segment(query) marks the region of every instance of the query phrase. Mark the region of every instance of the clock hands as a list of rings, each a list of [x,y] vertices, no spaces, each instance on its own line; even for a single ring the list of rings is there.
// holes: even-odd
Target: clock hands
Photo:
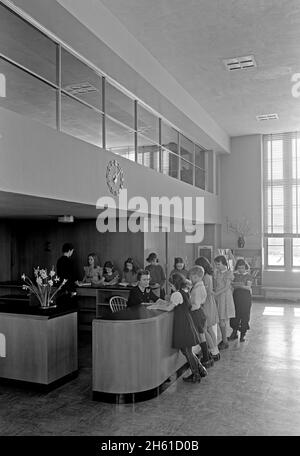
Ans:
[[[113,176],[113,178],[112,178],[114,183],[116,183],[117,179],[120,174],[122,170],[120,168],[118,172],[118,173]]]

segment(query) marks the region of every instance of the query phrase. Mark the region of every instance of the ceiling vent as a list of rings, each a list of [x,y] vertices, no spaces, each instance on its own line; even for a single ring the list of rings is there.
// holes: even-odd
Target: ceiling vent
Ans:
[[[278,114],[274,113],[272,114],[268,114],[260,115],[256,116],[256,120],[258,121],[273,120],[278,120],[279,118]]]
[[[63,89],[72,95],[77,95],[84,94],[92,92],[97,92],[98,90],[97,88],[92,85],[88,82],[83,82],[83,83],[67,85]]]
[[[253,55],[250,55],[246,56],[227,59],[224,59],[223,62],[225,66],[228,71],[239,70],[247,69],[252,68],[257,66]]]

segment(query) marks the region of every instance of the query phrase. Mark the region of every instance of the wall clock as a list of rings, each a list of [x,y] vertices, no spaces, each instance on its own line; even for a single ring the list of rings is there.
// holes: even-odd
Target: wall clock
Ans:
[[[116,196],[124,186],[124,172],[120,164],[115,160],[110,160],[107,166],[106,175],[106,181],[109,189],[112,194]]]

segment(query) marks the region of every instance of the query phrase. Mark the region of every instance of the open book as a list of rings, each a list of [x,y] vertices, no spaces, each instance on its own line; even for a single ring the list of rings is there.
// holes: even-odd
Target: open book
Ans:
[[[146,307],[149,309],[156,310],[169,311],[173,310],[174,306],[171,302],[163,300],[164,299],[159,298],[156,302]]]

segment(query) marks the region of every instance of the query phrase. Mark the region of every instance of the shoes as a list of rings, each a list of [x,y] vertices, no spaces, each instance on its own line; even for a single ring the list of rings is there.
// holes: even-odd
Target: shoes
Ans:
[[[202,365],[200,361],[199,362],[198,367],[199,373],[201,377],[206,377],[208,374],[206,368]]]
[[[220,353],[219,353],[215,355],[212,355],[212,357],[215,362],[220,360]]]
[[[229,348],[229,344],[228,343],[224,343],[222,340],[218,345],[219,350],[227,349]]]
[[[187,377],[183,377],[183,381],[185,382],[196,383],[198,382],[199,383],[201,382],[201,378],[200,374],[192,374],[194,373],[191,374]]]
[[[245,342],[245,334],[241,334],[240,338],[240,342]]]
[[[206,369],[212,367],[214,365],[214,361],[213,358],[208,359],[210,360],[204,361],[202,357],[201,362],[201,363]]]
[[[229,338],[229,340],[234,340],[238,338],[237,331],[238,330],[233,330]]]

